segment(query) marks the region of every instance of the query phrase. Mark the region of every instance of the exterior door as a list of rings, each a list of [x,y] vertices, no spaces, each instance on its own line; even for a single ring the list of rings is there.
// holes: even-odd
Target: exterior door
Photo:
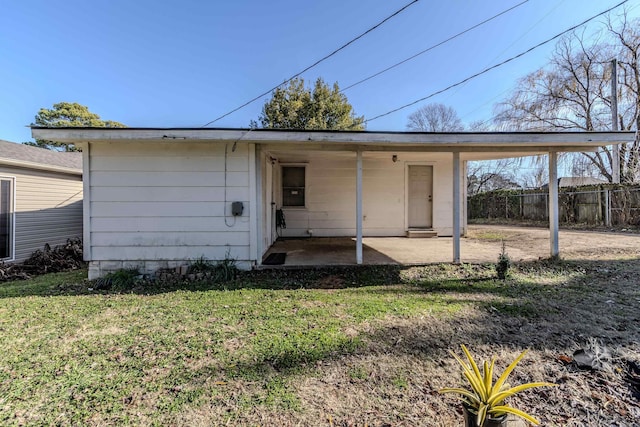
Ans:
[[[433,175],[433,170],[432,166],[416,165],[408,165],[408,228],[432,228],[432,195],[433,187],[432,183]]]

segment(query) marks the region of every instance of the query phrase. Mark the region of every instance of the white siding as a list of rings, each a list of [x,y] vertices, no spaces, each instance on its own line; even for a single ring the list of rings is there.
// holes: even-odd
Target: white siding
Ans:
[[[25,260],[35,251],[43,248],[45,244],[49,244],[52,248],[57,245],[64,244],[68,238],[82,238],[82,176],[76,175],[28,169],[28,168],[9,167],[0,165],[0,176],[15,176],[15,261],[20,262]]]
[[[363,157],[363,236],[404,236],[406,231],[406,172],[408,164],[423,164],[433,166],[433,228],[440,236],[452,235],[452,155],[448,153],[380,153],[364,152]],[[309,229],[313,236],[355,236],[356,161],[354,153],[317,153],[299,153],[294,156],[279,156],[281,166],[288,163],[305,164],[307,169],[306,178],[306,208],[284,208],[287,228],[280,233],[284,236],[309,236]],[[397,154],[399,160],[395,163],[391,161],[392,154]],[[277,203],[281,207],[281,197]]]
[[[90,149],[90,186],[91,262],[115,261],[138,262],[143,266],[145,261],[189,261],[203,256],[208,259],[223,259],[228,255],[243,263],[250,261],[249,219],[252,212],[249,190],[249,146],[239,142],[234,152],[229,144],[226,166],[226,193],[225,188],[225,144],[180,142],[162,143],[142,143],[129,141],[120,143],[92,143]],[[231,215],[231,204],[234,200],[244,203],[244,214],[238,218]]]

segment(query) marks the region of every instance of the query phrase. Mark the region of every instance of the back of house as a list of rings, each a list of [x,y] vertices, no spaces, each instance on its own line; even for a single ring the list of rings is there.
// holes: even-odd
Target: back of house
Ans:
[[[461,262],[460,239],[465,229],[465,162],[549,153],[549,175],[557,177],[557,153],[593,151],[601,146],[633,140],[634,132],[471,132],[449,133],[199,128],[48,128],[34,127],[31,134],[36,138],[74,144],[82,148],[84,175],[84,260],[89,263],[88,275],[91,280],[123,268],[137,269],[140,273],[153,274],[159,270],[180,267],[200,259],[221,261],[233,260],[239,268],[260,268],[268,258],[267,252],[281,239],[297,239],[310,246],[319,238],[338,238],[347,240],[352,251],[338,262],[358,265],[366,262],[364,238],[441,237],[451,238],[451,260]],[[555,183],[549,205],[550,231],[550,256],[558,256],[557,187]],[[289,250],[292,259],[299,250]]]

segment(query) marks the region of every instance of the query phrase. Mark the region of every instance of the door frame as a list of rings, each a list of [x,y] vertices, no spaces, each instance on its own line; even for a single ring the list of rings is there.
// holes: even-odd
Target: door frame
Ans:
[[[261,158],[262,167],[260,178],[262,182],[261,189],[262,193],[261,204],[262,225],[261,226],[261,247],[262,254],[259,254],[259,259],[267,252],[274,243],[276,239],[275,216],[275,212],[277,200],[276,187],[277,161],[269,152],[263,151]]]
[[[6,258],[0,258],[0,262],[11,262],[15,261],[16,253],[16,212],[17,188],[16,190],[17,182],[16,175],[0,175],[0,177],[4,180],[10,181],[9,208],[9,234],[10,256]]]
[[[274,166],[268,155],[265,162],[265,199],[264,203],[266,220],[265,228],[266,246],[264,250],[265,254],[274,242],[274,224],[275,204],[273,188],[274,188],[273,175]]]
[[[433,161],[416,161],[412,162],[405,162],[404,209],[405,216],[404,221],[404,225],[405,231],[409,230],[409,166],[430,166],[432,169],[431,191],[432,195],[431,212],[431,227],[433,230],[435,221],[433,212],[436,199],[434,191],[435,185],[435,177],[436,163]]]

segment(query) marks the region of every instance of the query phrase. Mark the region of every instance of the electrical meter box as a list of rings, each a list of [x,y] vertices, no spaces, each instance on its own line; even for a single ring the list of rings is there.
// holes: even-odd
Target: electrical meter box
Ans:
[[[231,211],[232,209],[232,215],[235,216],[241,216],[243,212],[243,203],[241,202],[232,202]]]

